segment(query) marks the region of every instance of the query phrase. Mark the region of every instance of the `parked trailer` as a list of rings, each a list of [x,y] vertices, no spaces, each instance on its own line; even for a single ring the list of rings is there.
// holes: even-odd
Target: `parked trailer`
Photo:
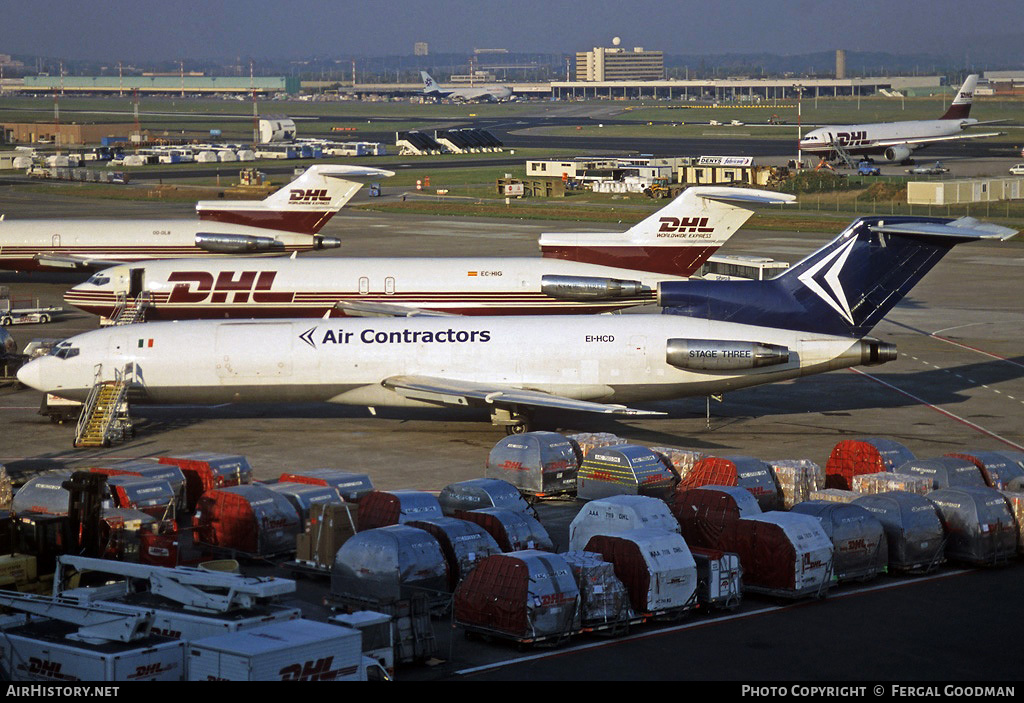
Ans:
[[[54,317],[62,313],[64,309],[58,306],[44,306],[39,304],[39,300],[28,297],[22,298],[11,298],[5,285],[0,290],[0,325],[7,326],[18,324],[45,324],[51,322]]]
[[[336,625],[308,620],[297,620],[270,624],[248,630],[201,639],[190,644],[188,649],[189,681],[367,681],[374,669],[386,680],[390,678],[377,661],[363,657],[360,631]]]

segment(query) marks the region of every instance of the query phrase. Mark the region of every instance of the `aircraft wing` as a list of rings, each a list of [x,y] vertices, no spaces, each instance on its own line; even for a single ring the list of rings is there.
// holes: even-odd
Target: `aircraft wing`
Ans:
[[[334,308],[344,312],[347,316],[360,317],[376,317],[457,316],[450,313],[426,310],[410,306],[404,306],[399,304],[355,300],[353,301],[339,301],[335,303]]]
[[[126,263],[124,260],[106,259],[44,253],[35,255],[34,259],[43,265],[56,268],[65,268],[69,270],[87,270],[108,268]]]
[[[506,385],[480,383],[433,377],[404,375],[389,377],[382,382],[383,386],[405,397],[413,399],[450,405],[473,406],[491,405],[512,408],[524,406],[572,411],[635,416],[659,416],[665,413],[635,409],[616,404],[606,404],[574,399],[541,391],[518,388]]]
[[[992,133],[972,134],[964,134],[945,136],[919,138],[879,140],[872,145],[881,147],[898,146],[909,146],[920,145],[950,141],[975,139],[999,136],[1005,133],[997,132]]]

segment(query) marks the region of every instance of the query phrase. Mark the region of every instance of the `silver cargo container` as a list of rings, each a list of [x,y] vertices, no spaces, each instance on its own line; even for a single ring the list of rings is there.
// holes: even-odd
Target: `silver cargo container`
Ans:
[[[477,565],[481,560],[492,554],[499,554],[501,550],[494,538],[482,527],[469,521],[448,517],[443,517],[429,520],[407,522],[407,526],[425,530],[437,540],[448,563],[449,575],[449,587],[452,591]]]
[[[298,513],[303,525],[303,529],[308,529],[310,522],[310,513],[314,504],[341,504],[343,501],[336,489],[330,486],[320,486],[308,484],[287,482],[280,482],[273,484],[266,484],[268,488],[284,496],[292,505]]]
[[[862,506],[845,503],[821,501],[805,501],[794,506],[791,512],[814,516],[818,519],[833,545],[833,575],[839,582],[858,579],[863,580],[872,578],[885,571],[888,564],[888,543],[881,522]]]
[[[947,456],[929,459],[917,459],[906,462],[894,469],[894,473],[922,476],[933,479],[933,488],[968,486],[985,487],[986,483],[979,468],[972,461]]]
[[[426,531],[405,525],[393,525],[360,532],[348,539],[336,555],[331,574],[331,595],[338,599],[378,605],[410,598],[418,593],[426,593],[432,600],[447,593],[448,579],[448,567],[438,541]]]
[[[504,480],[514,485],[522,492],[541,497],[575,492],[578,466],[578,460],[570,440],[556,432],[530,432],[519,435],[510,436],[498,442],[490,452],[485,471],[485,477]]]
[[[890,568],[905,571],[931,570],[944,562],[945,536],[942,524],[935,507],[926,497],[903,491],[891,491],[857,498],[853,503],[867,509],[881,522],[887,538]]]
[[[676,476],[653,450],[643,446],[628,444],[622,444],[595,448],[589,452],[580,467],[577,477],[577,496],[585,501],[626,494],[652,496],[664,499],[670,495],[676,484]]]
[[[505,480],[489,478],[467,480],[450,484],[440,491],[438,498],[443,514],[450,517],[458,510],[472,510],[488,507],[499,507],[529,514],[536,517],[536,512],[524,499],[515,485]]]
[[[985,487],[962,486],[934,490],[926,496],[936,507],[946,531],[946,557],[950,560],[979,565],[1003,564],[1016,555],[1017,537],[1015,520],[1003,495],[994,489]]]

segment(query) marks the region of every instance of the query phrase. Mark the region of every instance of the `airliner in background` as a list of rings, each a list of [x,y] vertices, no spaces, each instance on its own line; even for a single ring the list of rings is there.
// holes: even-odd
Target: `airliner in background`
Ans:
[[[799,142],[800,150],[829,159],[836,158],[838,148],[853,156],[862,156],[885,162],[902,163],[909,159],[915,151],[933,144],[998,136],[999,132],[972,134],[963,133],[966,129],[1002,121],[981,122],[969,117],[978,75],[973,73],[966,79],[949,108],[939,119],[858,124],[822,127],[809,132]]]
[[[468,102],[473,101],[505,101],[514,99],[513,90],[507,86],[495,85],[488,85],[477,87],[458,88],[446,90],[441,89],[426,71],[421,71],[420,75],[424,85],[423,92],[424,97],[443,98]]]
[[[195,259],[144,262],[105,269],[64,294],[66,302],[109,319],[126,300],[147,295],[146,319],[305,317],[602,313],[653,302],[658,282],[690,276],[751,217],[756,207],[792,203],[795,196],[747,188],[704,186],[688,188],[669,204],[622,233],[545,233],[540,236],[541,257],[350,258],[334,257],[251,259]]]
[[[382,169],[336,165],[315,165],[306,170],[301,176],[261,201],[210,200],[197,203],[198,219],[156,219],[136,220],[114,219],[50,219],[0,220],[0,269],[20,271],[94,269],[129,262],[157,259],[176,259],[216,255],[273,255],[339,247],[340,239],[317,234],[326,222],[357,193],[363,183],[347,180],[352,177],[387,177],[394,173]]]
[[[779,276],[767,281],[662,282],[661,302],[667,314],[501,317],[426,317],[326,320],[299,319],[160,322],[110,327],[80,334],[58,343],[52,354],[29,362],[18,371],[18,379],[30,387],[71,400],[84,401],[96,383],[120,378],[129,384],[129,398],[148,403],[327,402],[375,407],[475,407],[490,413],[492,422],[512,433],[527,431],[537,410],[590,412],[629,416],[660,415],[658,411],[637,409],[624,404],[720,393],[860,365],[880,364],[896,359],[896,346],[866,336],[882,317],[957,243],[1008,238],[1017,231],[972,220],[876,216],[857,219],[832,241]]]

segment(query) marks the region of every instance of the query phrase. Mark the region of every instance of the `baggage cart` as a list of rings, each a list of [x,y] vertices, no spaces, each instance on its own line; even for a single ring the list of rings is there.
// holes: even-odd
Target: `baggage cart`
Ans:
[[[697,598],[700,605],[709,608],[733,610],[739,606],[742,598],[742,569],[738,555],[717,550],[701,548],[690,548],[696,564],[698,580]]]

